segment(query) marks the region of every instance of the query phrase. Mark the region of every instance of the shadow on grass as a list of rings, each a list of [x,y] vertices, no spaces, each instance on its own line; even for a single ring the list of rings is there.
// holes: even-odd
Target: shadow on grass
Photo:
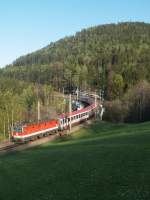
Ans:
[[[128,145],[126,146],[137,145],[142,145],[149,144],[150,138],[150,123],[132,124],[118,124],[102,122],[97,122],[89,126],[89,128],[84,128],[79,131],[76,132],[71,135],[66,135],[62,137],[60,137],[53,141],[45,144],[43,144],[35,148],[38,150],[46,149],[57,150],[71,146],[77,145],[77,149],[79,146],[81,147],[85,145],[97,145],[102,146],[107,145],[112,146]]]
[[[107,122],[98,122],[98,121],[93,124],[92,124],[87,128],[83,128],[80,130],[70,135],[66,135],[61,137],[59,137],[53,141],[43,144],[39,146],[28,149],[27,150],[19,151],[12,152],[3,156],[9,156],[13,155],[17,153],[28,153],[36,151],[42,151],[48,149],[52,151],[60,151],[66,148],[71,147],[77,146],[77,148],[82,147],[86,145],[98,145],[102,147],[107,145],[107,147],[110,146],[115,146],[117,147],[121,145],[125,145],[129,146],[134,145],[142,145],[149,144],[150,138],[150,122],[143,123],[137,124],[109,123]]]

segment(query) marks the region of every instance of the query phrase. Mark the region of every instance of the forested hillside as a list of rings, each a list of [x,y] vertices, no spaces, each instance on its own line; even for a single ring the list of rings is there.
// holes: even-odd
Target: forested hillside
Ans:
[[[76,35],[71,37],[67,37],[49,45],[43,49],[19,58],[12,64],[13,68],[6,69],[7,73],[13,74],[15,78],[33,81],[37,81],[38,77],[42,83],[52,83],[56,87],[62,87],[63,80],[69,81],[72,76],[72,85],[79,86],[82,88],[101,88],[101,87],[105,88],[107,98],[111,100],[116,98],[116,96],[120,96],[124,92],[132,85],[136,84],[140,80],[145,79],[149,81],[150,77],[149,73],[150,69],[150,24],[140,23],[121,23],[119,24],[114,24],[98,26],[76,33]],[[119,80],[122,84],[120,85],[119,92],[115,83]]]
[[[44,106],[47,95],[45,91],[62,90],[63,87],[78,87],[82,90],[97,90],[98,93],[102,88],[104,91],[106,111],[105,115],[105,119],[113,121],[128,121],[132,122],[150,120],[150,47],[150,24],[135,22],[103,25],[94,27],[77,32],[74,36],[67,37],[49,45],[42,49],[27,55],[21,57],[14,61],[13,63],[0,70],[1,92],[2,98],[6,105],[11,105],[11,99],[19,106],[15,109],[20,113],[24,110],[28,110],[27,114],[30,115],[35,110],[37,95],[36,89],[37,84],[40,85],[41,97]],[[5,112],[6,114],[4,121],[7,119],[6,126],[10,123],[11,113],[8,120],[7,106],[0,106],[1,113]],[[18,118],[20,119],[24,118],[22,114],[18,114]]]

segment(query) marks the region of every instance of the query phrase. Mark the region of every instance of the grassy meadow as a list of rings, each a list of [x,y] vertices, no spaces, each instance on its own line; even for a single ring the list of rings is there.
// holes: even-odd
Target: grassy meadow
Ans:
[[[138,124],[116,124],[104,122],[96,122],[88,128],[85,128],[69,136],[62,137],[54,141],[29,150],[14,153],[0,157],[0,200],[149,200],[150,198],[150,122]]]

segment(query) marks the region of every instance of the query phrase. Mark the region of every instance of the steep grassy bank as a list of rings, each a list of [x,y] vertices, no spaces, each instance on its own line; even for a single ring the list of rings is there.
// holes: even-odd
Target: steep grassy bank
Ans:
[[[39,200],[37,199],[44,200],[51,199],[58,200],[75,200],[73,199],[89,200],[93,199],[110,200],[144,200],[150,198],[150,175],[149,171],[150,167],[150,123],[146,123],[130,125],[126,124],[115,124],[102,122],[94,124],[88,129],[84,129],[72,135],[41,146],[38,148],[1,157],[0,158],[0,199],[3,200]]]

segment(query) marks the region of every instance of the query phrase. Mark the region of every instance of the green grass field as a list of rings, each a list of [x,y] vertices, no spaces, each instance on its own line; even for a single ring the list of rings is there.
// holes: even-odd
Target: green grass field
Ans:
[[[103,122],[97,122],[87,129],[86,128],[69,136],[64,137],[52,142],[33,149],[28,150],[7,155],[0,157],[0,200],[96,200],[150,200],[150,122],[146,123],[129,125],[130,124],[115,124]]]

